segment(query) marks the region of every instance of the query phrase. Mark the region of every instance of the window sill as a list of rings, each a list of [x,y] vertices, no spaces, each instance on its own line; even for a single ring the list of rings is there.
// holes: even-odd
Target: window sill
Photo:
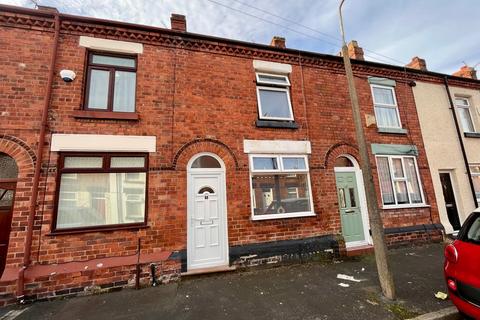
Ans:
[[[256,127],[265,128],[281,128],[294,129],[298,129],[298,125],[293,121],[289,121],[269,120],[256,120]]]
[[[428,208],[432,206],[425,204],[417,204],[415,205],[402,205],[388,206],[384,206],[380,209],[384,210],[399,209],[419,208]]]
[[[138,113],[134,112],[116,112],[102,111],[80,110],[75,110],[73,113],[73,117],[79,119],[99,119],[122,120],[127,120],[138,121],[139,117]]]
[[[102,232],[106,232],[124,230],[133,230],[146,229],[150,226],[143,224],[139,224],[131,225],[133,224],[125,225],[121,225],[101,227],[90,227],[80,228],[64,229],[51,231],[51,232],[45,235],[49,236],[65,235],[85,233]]]
[[[408,134],[408,130],[403,128],[385,128],[379,127],[378,130],[379,133],[396,134],[400,134],[404,135]]]
[[[269,220],[280,219],[291,218],[308,217],[312,217],[316,216],[316,214],[311,212],[302,212],[298,213],[294,213],[276,214],[253,216],[250,218],[254,221]]]
[[[467,138],[480,138],[480,132],[464,132],[464,136]]]

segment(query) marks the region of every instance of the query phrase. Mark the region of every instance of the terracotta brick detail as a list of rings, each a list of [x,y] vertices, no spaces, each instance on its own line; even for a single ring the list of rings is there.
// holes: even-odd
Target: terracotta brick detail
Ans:
[[[230,246],[331,235],[340,242],[338,250],[345,251],[335,184],[334,162],[337,157],[345,153],[359,159],[346,80],[341,57],[318,55],[265,45],[250,44],[207,37],[173,30],[81,19],[64,15],[62,21],[55,75],[62,69],[74,70],[78,76],[73,82],[65,83],[57,75],[54,79],[48,122],[48,129],[33,234],[32,271],[58,265],[135,255],[138,239],[142,240],[141,255],[185,252],[187,239],[187,164],[194,155],[203,152],[214,153],[222,159],[226,168],[228,242]],[[58,153],[49,151],[52,133],[60,133],[156,136],[156,153],[149,153],[148,190],[148,227],[140,229],[64,234],[51,234],[56,202]],[[51,13],[25,9],[11,10],[4,6],[0,6],[0,51],[3,78],[0,87],[0,150],[14,157],[20,168],[7,264],[10,274],[15,274],[22,261],[31,188],[42,104],[53,37],[53,18]],[[313,217],[253,221],[248,158],[243,149],[244,139],[310,141],[313,151],[308,156],[314,213]],[[413,144],[417,146],[419,171],[428,207],[381,210],[386,228],[440,223],[412,91],[408,81],[419,79],[439,83],[444,79],[416,71],[352,60],[362,116],[374,113],[370,87],[366,76],[386,77],[396,81],[396,93],[401,121],[409,134],[380,134],[375,126],[364,128],[368,143],[399,144]],[[92,119],[75,117],[82,110],[87,50],[78,45],[80,35],[142,43],[144,51],[138,57],[136,109],[139,121],[126,121],[118,119]],[[253,59],[292,65],[290,95],[297,129],[257,128],[258,115]],[[26,283],[27,295],[36,299],[91,293],[105,289],[130,286],[135,276],[134,267],[130,264],[105,268],[29,278]],[[10,278],[0,280],[0,304],[15,301],[15,281]],[[177,279],[180,268],[179,260],[165,260],[157,272],[164,279]],[[423,231],[410,235],[390,235],[391,242],[428,239]],[[453,78],[450,84],[480,89],[480,84],[472,80]],[[376,188],[380,195],[375,157],[370,154]],[[148,285],[148,265],[143,263],[141,277],[143,285]]]
[[[324,167],[327,168],[333,168],[334,166],[335,161],[339,156],[344,155],[349,155],[354,157],[357,161],[357,163],[360,163],[359,157],[358,150],[357,146],[350,144],[346,142],[340,142],[330,147],[326,153],[324,163]]]
[[[235,155],[231,149],[225,144],[220,141],[207,138],[202,139],[196,139],[189,142],[182,146],[177,152],[173,160],[173,165],[172,167],[176,170],[186,170],[188,162],[195,154],[203,152],[210,152],[215,154],[219,156],[225,163],[227,169],[234,170],[238,170],[239,168],[238,161]]]

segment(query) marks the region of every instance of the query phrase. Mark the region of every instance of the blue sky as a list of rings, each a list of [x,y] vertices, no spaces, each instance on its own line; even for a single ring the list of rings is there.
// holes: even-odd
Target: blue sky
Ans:
[[[272,36],[277,35],[287,37],[287,47],[336,55],[340,48],[337,8],[340,0],[159,0],[34,0],[42,5],[53,6],[66,13],[164,27],[170,27],[169,17],[171,13],[186,14],[188,31],[253,42],[268,44]],[[480,63],[480,0],[346,0],[344,7],[344,15],[347,40],[356,40],[366,51],[366,59],[400,65],[408,63],[413,56],[419,56],[426,59],[428,69],[449,74],[459,69],[464,62],[471,66]],[[0,3],[17,5],[33,8],[33,0],[0,0]],[[293,23],[297,22],[308,29]],[[387,56],[395,60],[383,57]]]

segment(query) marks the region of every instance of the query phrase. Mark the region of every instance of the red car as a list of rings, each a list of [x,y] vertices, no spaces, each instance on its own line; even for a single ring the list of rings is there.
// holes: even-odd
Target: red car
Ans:
[[[450,298],[461,313],[475,319],[480,319],[480,212],[473,212],[465,222],[456,240],[445,248],[445,261],[444,268],[446,281]]]

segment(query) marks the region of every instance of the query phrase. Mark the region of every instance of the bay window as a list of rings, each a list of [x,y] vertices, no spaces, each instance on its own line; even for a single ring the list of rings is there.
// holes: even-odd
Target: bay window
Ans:
[[[379,85],[372,85],[371,86],[374,105],[375,115],[377,126],[379,128],[392,128],[396,129],[401,128],[401,124],[399,115],[397,102],[396,100],[394,87]]]
[[[252,206],[252,219],[257,220],[294,217],[307,216],[314,216],[307,157],[304,155],[250,155],[251,188]]]
[[[376,156],[378,173],[383,205],[385,207],[396,207],[422,205],[424,204],[424,198],[415,157],[409,156],[382,156]]]
[[[121,154],[87,154],[77,153],[75,154],[62,154],[60,158],[58,179],[59,183],[56,214],[53,229],[57,231],[119,227],[146,225],[146,207],[148,155],[144,154],[127,155]]]

